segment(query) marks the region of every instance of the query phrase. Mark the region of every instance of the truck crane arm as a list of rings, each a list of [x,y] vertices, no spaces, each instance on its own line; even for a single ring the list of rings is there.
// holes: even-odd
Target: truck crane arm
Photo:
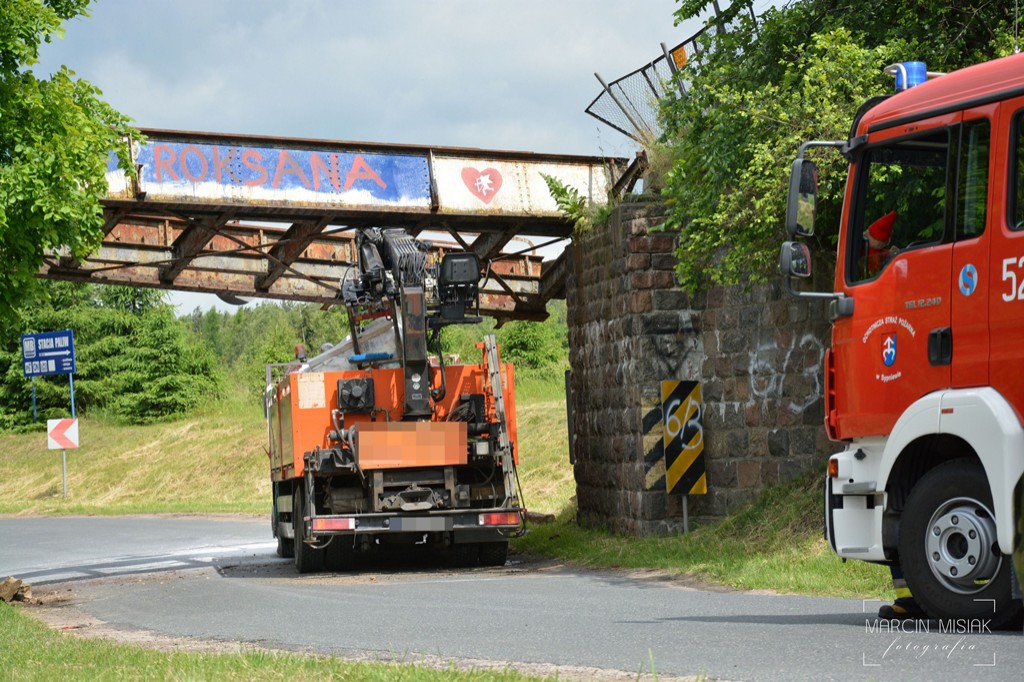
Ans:
[[[428,265],[429,243],[412,237],[402,229],[367,228],[357,232],[360,278],[342,289],[354,340],[358,338],[361,324],[370,316],[390,315],[395,322],[396,346],[402,352],[399,360],[405,375],[405,401],[403,419],[414,420],[429,418],[431,414],[431,399],[439,399],[444,393],[431,395],[429,390],[428,329],[434,332],[431,337],[435,343],[439,340],[440,329],[448,324],[475,323],[481,319],[477,316],[466,316],[467,309],[479,306],[478,284],[480,273],[479,261],[474,253],[462,252],[445,254],[438,265]],[[443,360],[440,373],[443,381]]]

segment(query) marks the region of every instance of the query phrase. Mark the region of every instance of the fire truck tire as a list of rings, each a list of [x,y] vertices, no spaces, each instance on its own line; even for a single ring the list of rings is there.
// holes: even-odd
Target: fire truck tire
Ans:
[[[900,524],[899,555],[905,578],[916,600],[931,617],[940,620],[972,619],[985,620],[992,629],[1011,626],[1020,622],[1021,602],[1011,597],[1011,558],[1000,553],[996,541],[996,529],[987,477],[979,463],[968,459],[957,459],[938,466],[923,476],[909,494]]]
[[[507,560],[508,550],[508,541],[503,541],[499,542],[492,542],[482,543],[480,547],[480,559],[481,565],[486,566],[499,567],[504,566]]]
[[[312,547],[305,542],[306,536],[304,518],[306,514],[306,508],[305,493],[301,485],[297,485],[293,495],[293,525],[295,534],[294,545],[294,559],[296,570],[301,574],[323,571],[325,550]]]

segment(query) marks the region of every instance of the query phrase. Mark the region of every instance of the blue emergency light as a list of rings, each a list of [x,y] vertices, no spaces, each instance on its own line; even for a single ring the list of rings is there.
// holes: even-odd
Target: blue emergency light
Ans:
[[[924,83],[928,80],[928,75],[926,64],[920,61],[908,61],[891,65],[884,68],[884,73],[895,76],[895,91],[900,92]]]

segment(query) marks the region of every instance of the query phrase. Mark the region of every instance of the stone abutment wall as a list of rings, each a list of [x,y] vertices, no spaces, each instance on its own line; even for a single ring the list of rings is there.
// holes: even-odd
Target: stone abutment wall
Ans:
[[[635,534],[667,533],[682,530],[682,497],[666,493],[661,396],[662,380],[700,381],[703,395],[702,420],[708,494],[689,496],[690,514],[703,517],[722,517],[755,497],[764,486],[787,480],[823,461],[831,448],[824,434],[822,362],[829,335],[826,306],[820,301],[795,300],[774,283],[744,291],[742,287],[715,287],[692,298],[678,289],[674,277],[676,233],[661,231],[663,208],[656,203],[621,206],[608,225],[574,239],[567,292],[570,357],[571,447],[574,457],[580,523]]]

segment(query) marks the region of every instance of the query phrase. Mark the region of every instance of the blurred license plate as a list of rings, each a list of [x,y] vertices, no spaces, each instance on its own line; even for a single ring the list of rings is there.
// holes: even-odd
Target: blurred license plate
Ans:
[[[398,518],[392,519],[390,526],[391,530],[395,531],[412,532],[420,532],[443,531],[451,529],[451,519],[443,517],[435,517],[425,518],[421,517],[411,518]]]

